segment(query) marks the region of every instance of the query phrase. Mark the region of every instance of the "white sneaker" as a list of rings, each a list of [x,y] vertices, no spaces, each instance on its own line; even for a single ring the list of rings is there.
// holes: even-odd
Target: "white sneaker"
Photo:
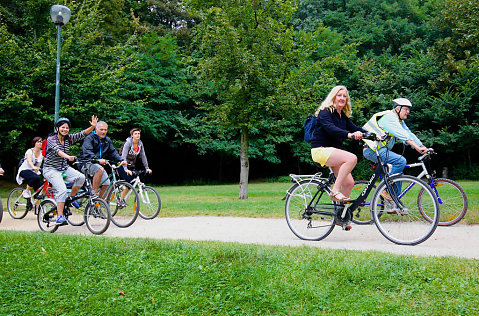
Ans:
[[[24,190],[22,193],[23,197],[27,199],[31,198],[31,196],[32,196],[30,191],[28,190]]]

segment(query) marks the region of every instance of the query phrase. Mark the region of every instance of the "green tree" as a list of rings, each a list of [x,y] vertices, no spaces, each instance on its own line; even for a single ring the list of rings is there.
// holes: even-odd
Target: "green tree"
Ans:
[[[227,1],[211,1],[207,2],[191,0],[187,2],[190,8],[196,9],[202,22],[195,28],[197,50],[194,57],[197,62],[197,69],[199,94],[207,97],[198,100],[200,105],[207,113],[211,121],[228,129],[236,130],[239,135],[240,168],[240,185],[239,198],[244,199],[248,197],[247,191],[251,137],[256,136],[266,144],[271,144],[290,141],[297,126],[303,122],[297,117],[306,111],[312,113],[311,102],[318,103],[317,90],[311,88],[320,77],[323,83],[315,85],[323,87],[335,81],[332,69],[341,67],[343,55],[320,62],[312,56],[323,52],[318,48],[322,37],[327,33],[322,30],[315,33],[295,32],[290,23],[295,8],[292,1],[271,1],[267,2],[247,0]],[[334,67],[322,67],[329,63]]]

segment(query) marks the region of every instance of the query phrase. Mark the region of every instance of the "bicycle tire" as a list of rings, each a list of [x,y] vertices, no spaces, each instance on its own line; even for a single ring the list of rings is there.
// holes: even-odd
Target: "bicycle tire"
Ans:
[[[357,209],[353,211],[352,218],[352,222],[359,225],[366,225],[371,224],[374,222],[372,218],[370,204],[366,199]],[[363,180],[354,181],[356,182],[351,192],[350,198],[353,200],[357,199],[364,189],[368,184],[368,181]],[[376,187],[374,184],[373,189]],[[370,191],[373,192],[375,191]]]
[[[1,197],[0,200],[0,224],[3,218],[3,205]]]
[[[85,224],[84,217],[85,209],[88,204],[88,198],[84,198],[80,200],[76,200],[79,205],[79,207],[78,208],[72,205],[68,206],[69,213],[67,217],[67,220],[70,225],[75,226],[81,226]],[[66,211],[67,207],[65,207]]]
[[[99,198],[95,198],[88,202],[85,208],[84,219],[86,225],[90,232],[96,235],[103,234],[108,228],[110,224],[111,218],[110,210],[107,202]]]
[[[161,209],[161,199],[159,194],[156,189],[150,186],[144,186],[141,193],[139,191],[138,193],[141,203],[139,212],[139,216],[145,220],[149,220],[155,218],[159,213]]]
[[[45,232],[53,233],[59,228],[56,224],[56,214],[57,216],[56,207],[57,207],[56,202],[52,199],[46,199],[41,201],[38,207],[37,222],[41,230]]]
[[[468,205],[468,199],[466,194],[462,187],[455,181],[445,178],[434,179],[434,186],[437,193],[437,196],[440,207],[440,217],[438,225],[441,226],[451,226],[462,220],[467,211]],[[421,207],[422,191],[418,198],[419,207]],[[429,220],[431,220],[426,214],[422,214]]]
[[[285,206],[285,216],[287,224],[294,235],[303,240],[319,241],[325,238],[331,233],[335,226],[334,206],[329,198],[329,194],[324,189],[320,194],[316,208],[324,208],[324,214],[320,214],[306,210],[308,205],[314,196],[322,182],[318,180],[303,180],[295,184],[288,190]],[[328,205],[330,208],[326,208]]]
[[[7,200],[7,208],[9,213],[12,218],[17,219],[22,219],[26,216],[28,212],[28,208],[27,206],[28,200],[22,196],[24,189],[19,187],[13,189],[9,194]]]
[[[402,245],[416,245],[425,241],[433,234],[437,226],[439,219],[439,205],[435,194],[429,186],[423,181],[415,177],[406,175],[396,175],[389,178],[390,186],[393,187],[398,184],[401,188],[401,192],[398,196],[401,205],[398,206],[394,201],[389,201],[392,207],[381,202],[383,191],[394,197],[396,194],[387,190],[386,183],[383,181],[379,184],[373,195],[371,208],[374,221],[381,234],[389,240],[394,243]],[[422,204],[422,211],[417,202],[421,190],[423,190]],[[428,214],[429,219],[422,215],[424,213]]]
[[[110,208],[111,214],[111,220],[115,225],[119,227],[124,228],[131,226],[136,220],[139,214],[140,205],[139,200],[138,193],[130,183],[125,181],[118,181],[113,184],[109,190],[107,194],[107,200]],[[121,199],[122,201],[121,194],[125,189],[129,190],[125,198],[125,204],[122,204]]]

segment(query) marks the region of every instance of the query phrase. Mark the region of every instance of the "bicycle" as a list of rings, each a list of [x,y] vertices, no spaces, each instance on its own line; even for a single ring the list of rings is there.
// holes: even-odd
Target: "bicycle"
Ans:
[[[431,159],[431,155],[436,153],[433,151],[428,151],[418,158],[418,162],[416,163],[406,165],[405,169],[418,167],[422,167],[422,172],[416,176],[420,179],[425,178],[427,183],[436,195],[441,211],[438,226],[450,226],[455,224],[461,220],[466,214],[468,206],[468,199],[466,194],[462,187],[455,181],[445,178],[434,178],[435,173],[429,171],[429,166],[425,163]],[[361,209],[358,209],[353,219],[353,222],[361,225],[373,223],[369,213],[361,213]],[[353,192],[360,190],[368,183],[362,180],[356,182]],[[365,202],[362,206],[369,206],[371,203]]]
[[[104,200],[99,198],[94,194],[91,183],[85,170],[85,183],[81,190],[64,206],[64,215],[69,223],[75,226],[79,226],[84,224],[85,222],[88,229],[94,234],[102,234],[109,228],[111,217],[109,206]],[[37,217],[37,221],[41,230],[47,232],[53,233],[58,229],[59,225],[56,225],[57,205],[54,199],[50,198],[47,198],[40,202]],[[73,205],[75,201],[79,202],[79,209],[83,209],[83,220],[79,221],[71,220],[75,213],[71,211],[77,208]]]
[[[110,184],[102,197],[109,204],[111,212],[111,221],[117,226],[123,228],[131,226],[136,220],[139,214],[140,208],[138,193],[132,185],[126,181],[118,179],[117,181],[116,169],[123,167],[120,165],[113,165],[106,159],[106,165],[110,166],[112,170],[108,176],[108,180],[110,180]],[[99,184],[101,185],[106,181]],[[127,190],[128,192],[122,193]],[[123,193],[124,197],[121,197]]]
[[[0,224],[3,218],[3,205],[1,197],[0,198]],[[0,175],[3,176],[3,174]]]
[[[7,208],[9,213],[12,218],[17,219],[21,219],[25,217],[29,211],[33,210],[35,215],[37,215],[38,209],[38,203],[45,198],[54,198],[53,193],[50,191],[51,187],[48,181],[44,179],[44,181],[40,187],[32,194],[30,198],[25,198],[23,195],[24,189],[21,187],[17,187],[11,190],[8,196],[7,201]]]
[[[439,218],[439,204],[433,191],[425,182],[413,176],[398,174],[389,176],[387,172],[387,167],[377,153],[378,162],[369,181],[358,197],[345,203],[331,202],[330,198],[331,186],[334,181],[334,175],[330,174],[329,178],[323,178],[321,172],[311,175],[290,175],[294,183],[287,191],[285,197],[285,215],[288,226],[297,237],[304,240],[322,240],[330,234],[337,224],[345,230],[349,230],[354,211],[363,206],[370,192],[374,189],[370,207],[371,215],[378,229],[384,237],[394,243],[402,245],[416,245],[425,241],[435,232]],[[363,138],[376,141],[376,147],[380,142],[373,133],[367,133]],[[375,182],[379,179],[382,174],[382,181],[376,187]]]
[[[134,171],[133,173],[134,179],[130,182],[137,192],[141,202],[139,213],[140,217],[147,220],[155,218],[159,213],[161,209],[161,199],[159,194],[157,190],[150,186],[148,186],[141,182],[140,175],[144,175],[147,174],[146,170],[142,170],[140,171]],[[128,191],[127,195],[131,193]]]

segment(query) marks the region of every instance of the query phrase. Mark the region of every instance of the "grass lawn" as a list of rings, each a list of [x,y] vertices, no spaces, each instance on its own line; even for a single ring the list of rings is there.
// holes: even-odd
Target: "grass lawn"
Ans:
[[[162,201],[162,208],[159,216],[165,217],[186,216],[230,216],[280,218],[284,217],[284,201],[282,201],[286,191],[290,187],[291,182],[272,182],[250,183],[248,187],[249,189],[249,198],[246,200],[238,200],[239,184],[217,185],[177,186],[164,186],[156,187],[160,194]],[[460,185],[464,188],[469,200],[469,206],[465,217],[460,223],[476,224],[479,223],[479,182],[475,181],[459,181]],[[5,211],[7,198],[9,192],[14,186],[14,184],[4,182],[0,189],[0,196],[2,197]]]
[[[99,236],[78,236],[0,231],[0,255],[3,263],[0,272],[0,315],[99,315],[194,315],[228,314],[265,315],[368,314],[419,315],[477,315],[479,311],[479,260],[401,256],[376,252],[364,252],[341,250],[328,250],[306,247],[283,247],[246,245],[214,242],[168,241],[110,238]]]
[[[450,258],[437,258],[402,256],[369,251],[328,250],[306,247],[280,247],[245,245],[228,243],[109,238],[101,236],[69,236],[54,234],[0,231],[0,256],[2,264],[0,275],[0,315],[36,314],[57,315],[118,315],[179,315],[242,314],[253,315],[376,314],[479,315],[479,260]],[[264,183],[249,184],[249,200],[238,200],[238,185],[172,186],[157,187],[162,199],[163,206],[160,216],[192,216],[207,215],[216,216],[283,217],[284,203],[281,199],[291,183],[286,182]],[[478,201],[479,189],[478,182],[460,181],[469,197],[469,210],[463,223],[479,223]],[[14,185],[3,182],[0,193],[5,205],[8,193]]]

